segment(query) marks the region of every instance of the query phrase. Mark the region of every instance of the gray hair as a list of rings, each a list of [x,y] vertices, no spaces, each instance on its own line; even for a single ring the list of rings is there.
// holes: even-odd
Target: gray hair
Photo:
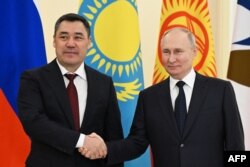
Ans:
[[[162,37],[162,39],[168,34],[172,32],[173,31],[180,31],[186,33],[191,45],[191,47],[196,48],[196,40],[194,34],[189,30],[185,28],[180,27],[176,27],[174,28],[173,28],[167,31],[165,31]]]

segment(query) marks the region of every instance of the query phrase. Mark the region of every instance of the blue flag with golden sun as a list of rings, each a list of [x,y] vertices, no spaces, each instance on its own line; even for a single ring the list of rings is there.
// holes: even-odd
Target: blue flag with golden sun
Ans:
[[[112,76],[114,83],[121,113],[124,135],[127,136],[132,122],[139,92],[144,88],[141,53],[140,46],[139,25],[136,0],[92,0],[94,1],[87,0],[83,0],[79,9],[79,14],[85,17],[91,25],[91,29],[92,45],[85,59],[85,63],[105,74]],[[146,167],[150,167],[150,161],[149,150],[139,158],[125,163],[125,167],[136,167],[141,166]]]

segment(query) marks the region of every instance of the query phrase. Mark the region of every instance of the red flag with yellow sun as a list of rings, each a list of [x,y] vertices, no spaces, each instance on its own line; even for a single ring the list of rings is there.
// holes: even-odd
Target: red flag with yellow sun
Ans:
[[[193,65],[194,69],[200,73],[207,76],[216,77],[216,72],[215,57],[214,46],[211,27],[209,12],[208,7],[207,0],[163,0],[162,6],[161,17],[160,30],[159,35],[158,46],[156,56],[156,61],[154,69],[153,84],[155,84],[167,78],[169,75],[165,70],[163,64],[162,66],[161,57],[160,40],[165,31],[175,27],[181,27],[189,29],[195,35],[196,39],[196,43],[198,54],[195,59]]]

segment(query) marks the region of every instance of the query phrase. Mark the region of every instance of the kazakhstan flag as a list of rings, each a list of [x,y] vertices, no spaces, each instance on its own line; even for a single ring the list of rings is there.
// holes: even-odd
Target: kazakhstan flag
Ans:
[[[112,76],[115,86],[122,118],[122,123],[125,136],[128,135],[133,118],[139,92],[144,88],[140,42],[138,17],[136,0],[83,0],[80,6],[79,13],[87,19],[91,26],[92,47],[90,48],[85,61],[90,66],[107,75]],[[139,158],[125,163],[125,167],[136,167],[141,166],[146,167],[150,167],[150,161],[149,150]]]

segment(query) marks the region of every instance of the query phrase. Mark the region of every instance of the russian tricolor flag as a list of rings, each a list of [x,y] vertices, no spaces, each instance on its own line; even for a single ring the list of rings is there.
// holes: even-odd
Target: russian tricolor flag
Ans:
[[[39,15],[33,0],[2,0],[0,7],[0,14],[1,18],[0,27],[1,37],[0,44],[0,120],[0,130],[1,128],[0,137],[0,166],[7,167],[21,167],[25,166],[24,162],[30,149],[30,142],[24,131],[20,122],[17,116],[18,114],[16,101],[19,84],[19,79],[20,75],[24,70],[40,66],[46,63],[46,57],[44,40],[41,22]]]

